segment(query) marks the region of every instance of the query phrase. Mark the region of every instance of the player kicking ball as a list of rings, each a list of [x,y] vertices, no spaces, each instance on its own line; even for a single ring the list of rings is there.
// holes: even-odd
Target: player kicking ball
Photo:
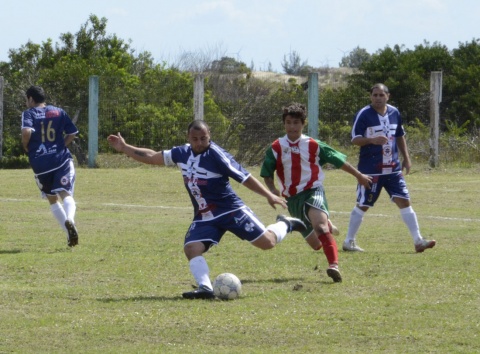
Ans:
[[[198,286],[195,290],[182,293],[184,299],[211,299],[215,297],[209,274],[209,268],[204,255],[213,245],[217,245],[228,230],[241,239],[249,242],[254,246],[263,250],[270,249],[283,240],[288,233],[294,231],[302,232],[307,228],[301,220],[281,215],[277,217],[276,223],[265,226],[252,211],[237,195],[229,182],[230,178],[242,184],[249,189],[265,198],[272,207],[279,205],[286,209],[286,201],[270,192],[226,151],[211,140],[209,128],[205,121],[195,120],[187,127],[187,144],[158,152],[149,149],[136,147],[126,143],[120,133],[108,137],[109,144],[116,150],[142,163],[164,166],[177,166],[180,170],[181,176],[192,203],[194,211],[194,218],[184,238],[184,252],[189,262],[189,268]]]

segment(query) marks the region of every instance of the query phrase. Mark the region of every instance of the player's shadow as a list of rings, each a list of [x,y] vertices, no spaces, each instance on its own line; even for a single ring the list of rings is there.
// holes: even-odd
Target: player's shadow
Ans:
[[[304,281],[305,279],[306,278],[297,277],[295,278],[280,278],[260,279],[240,279],[240,280],[242,284],[255,283],[284,283],[291,282]]]
[[[21,253],[21,250],[17,249],[12,249],[14,250],[0,250],[0,254],[16,254]]]
[[[98,301],[105,303],[129,302],[160,301],[177,301],[184,300],[181,296],[175,295],[177,296],[139,296],[129,297],[107,298],[97,298],[97,302]]]

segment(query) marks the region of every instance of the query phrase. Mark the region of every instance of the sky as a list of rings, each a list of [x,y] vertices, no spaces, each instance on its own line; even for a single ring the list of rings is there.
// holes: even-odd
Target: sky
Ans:
[[[47,0],[40,1],[25,0],[2,0],[0,7],[0,61],[8,61],[9,49],[18,49],[29,41],[39,44],[50,39],[55,43],[60,42],[61,33],[76,33],[92,14],[107,19],[107,33],[128,41],[137,54],[148,50],[156,62],[176,63],[184,53],[200,53],[215,60],[225,56],[231,57],[257,70],[265,71],[270,67],[277,72],[283,72],[281,64],[293,51],[308,65],[315,67],[338,67],[342,58],[358,47],[365,49],[371,54],[388,47],[403,45],[405,49],[412,49],[426,41],[432,44],[436,42],[446,46],[450,50],[480,37],[480,1],[474,0],[265,0]]]

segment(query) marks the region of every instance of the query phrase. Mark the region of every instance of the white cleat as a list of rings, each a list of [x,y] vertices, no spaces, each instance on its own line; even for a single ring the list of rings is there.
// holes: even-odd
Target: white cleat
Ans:
[[[363,251],[365,250],[358,246],[354,240],[350,241],[346,241],[343,243],[343,247],[342,247],[344,251],[355,252],[365,252]]]

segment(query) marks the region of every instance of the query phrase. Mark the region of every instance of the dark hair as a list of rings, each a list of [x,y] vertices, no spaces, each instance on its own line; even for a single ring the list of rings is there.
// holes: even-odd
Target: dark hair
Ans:
[[[285,118],[288,116],[295,118],[301,119],[303,125],[305,123],[307,112],[305,105],[298,103],[292,103],[289,105],[284,107],[283,110],[282,118],[283,122],[285,122]]]
[[[370,90],[370,94],[374,92],[372,91],[376,88],[377,88],[384,91],[385,93],[389,94],[389,90],[387,86],[382,83],[376,83],[376,84],[372,86]]]
[[[31,97],[36,103],[41,103],[45,102],[45,93],[42,87],[38,86],[30,86],[26,91],[26,96],[27,98]]]
[[[193,120],[188,126],[187,131],[187,135],[192,129],[195,130],[201,130],[204,128],[208,131],[210,131],[209,127],[205,121],[203,120]]]

